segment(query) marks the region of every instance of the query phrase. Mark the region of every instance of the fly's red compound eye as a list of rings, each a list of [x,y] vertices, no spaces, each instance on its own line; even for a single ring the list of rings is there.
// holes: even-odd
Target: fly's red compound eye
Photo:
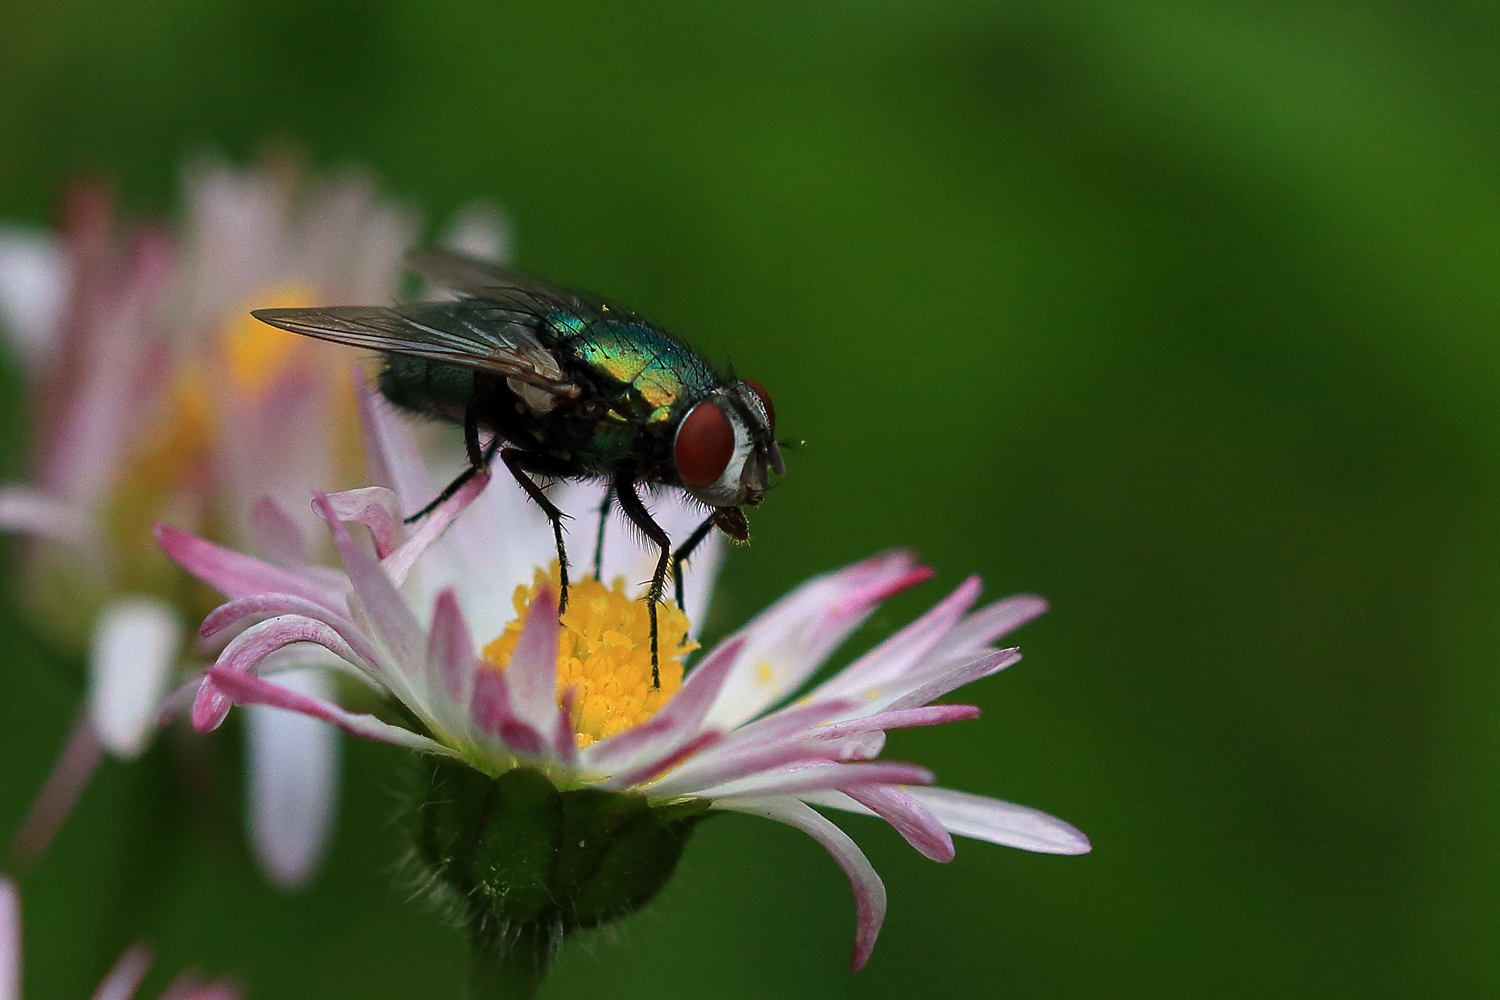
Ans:
[[[723,410],[715,403],[704,401],[696,405],[682,421],[675,439],[675,454],[678,471],[685,485],[703,488],[714,483],[722,476],[734,452],[735,442],[734,428]]]
[[[744,384],[750,388],[760,400],[765,409],[772,434],[775,430],[775,410],[767,390],[759,383],[753,380],[743,379]]]

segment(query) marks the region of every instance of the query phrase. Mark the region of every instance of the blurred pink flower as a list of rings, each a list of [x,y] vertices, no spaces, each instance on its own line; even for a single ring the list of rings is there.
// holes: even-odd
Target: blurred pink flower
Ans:
[[[20,902],[17,887],[9,878],[0,876],[0,1000],[22,1000],[22,947]],[[151,965],[151,955],[143,945],[135,945],[126,951],[107,975],[94,994],[94,1000],[132,1000]],[[206,980],[190,972],[184,972],[174,979],[162,996],[162,1000],[237,1000],[242,995],[240,990],[225,980]]]
[[[886,909],[884,885],[854,841],[811,806],[879,815],[929,859],[951,861],[955,834],[1040,852],[1079,855],[1091,847],[1079,830],[1042,812],[977,795],[928,786],[934,776],[921,766],[878,759],[888,730],[975,718],[977,707],[931,702],[1019,660],[1016,648],[993,649],[994,642],[1046,609],[1039,597],[1016,596],[971,611],[981,587],[973,576],[927,613],[798,699],[788,700],[884,599],[930,577],[905,553],[888,553],[803,583],[702,657],[685,680],[676,662],[663,664],[661,690],[651,690],[645,614],[618,582],[611,591],[590,579],[578,584],[560,627],[553,581],[535,567],[550,557],[551,538],[540,516],[508,479],[477,478],[408,534],[400,514],[421,506],[434,490],[401,423],[376,399],[364,400],[374,477],[391,485],[320,496],[315,503],[344,565],[344,574],[263,561],[172,528],[158,529],[161,545],[175,561],[231,599],[203,621],[204,637],[232,636],[198,691],[192,721],[204,732],[222,723],[233,703],[272,706],[324,720],[354,734],[457,760],[494,777],[520,765],[539,769],[562,790],[587,787],[637,794],[654,804],[711,799],[711,808],[756,814],[794,826],[821,842],[850,877],[858,910],[854,969],[869,958]],[[279,649],[308,642],[325,648],[371,689],[397,698],[420,724],[399,726],[266,679]],[[606,539],[603,578],[646,579],[633,560],[650,557],[623,530]],[[707,604],[718,553],[715,549],[688,580],[688,612],[697,620]],[[691,524],[695,514],[669,490],[657,496],[659,520]],[[685,649],[687,622],[672,608],[664,609],[663,649]],[[516,622],[496,600],[508,579],[518,584]],[[576,493],[563,509],[587,512],[600,498],[564,484]],[[593,539],[593,525],[575,523],[576,537]],[[368,528],[368,541],[350,532],[352,523]]]
[[[303,500],[310,491],[364,480],[348,354],[257,324],[246,314],[251,307],[392,298],[414,222],[357,174],[305,181],[288,159],[242,170],[203,160],[186,171],[183,225],[121,227],[107,195],[99,186],[80,185],[69,194],[60,235],[0,229],[0,320],[21,358],[33,397],[35,434],[29,482],[0,487],[0,528],[30,535],[24,592],[51,642],[88,656],[86,712],[14,847],[22,856],[39,854],[81,790],[102,750],[128,760],[145,749],[163,713],[180,668],[213,652],[184,646],[185,622],[198,620],[212,601],[155,550],[150,527],[157,519],[183,524],[235,545],[251,545],[264,499]],[[263,711],[247,719],[251,835],[257,856],[273,882],[293,887],[312,877],[330,829],[337,789],[339,744],[327,728]],[[328,694],[326,676],[308,671],[288,681],[315,696]]]

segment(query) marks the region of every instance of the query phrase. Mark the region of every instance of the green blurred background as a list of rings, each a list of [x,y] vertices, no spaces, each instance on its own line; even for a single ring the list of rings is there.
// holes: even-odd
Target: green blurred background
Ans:
[[[718,635],[803,577],[892,545],[918,547],[939,580],[891,604],[851,645],[867,646],[975,570],[992,593],[1040,591],[1054,611],[1021,634],[1025,663],[968,691],[985,709],[980,722],[893,737],[891,754],[932,764],[942,782],[1037,806],[1078,824],[1096,844],[1087,858],[1042,857],[962,840],[952,866],[928,863],[876,821],[845,820],[887,881],[891,913],[867,971],[846,973],[853,910],[842,875],[811,839],[768,822],[730,815],[700,829],[673,884],[643,916],[567,948],[544,997],[1000,995],[1019,997],[1495,996],[1500,990],[1500,126],[1500,12],[1475,3],[804,3],[576,5],[396,0],[6,0],[0,7],[0,219],[46,224],[62,181],[84,169],[108,174],[133,212],[170,211],[182,156],[208,147],[245,160],[269,137],[300,143],[320,166],[360,162],[434,221],[476,196],[507,206],[522,267],[629,302],[771,387],[785,431],[809,441],[729,565],[711,627]],[[237,972],[256,997],[455,997],[463,974],[463,942],[408,899],[395,874],[400,752],[352,743],[337,841],[326,874],[305,896],[278,896],[253,872],[240,836],[234,740],[222,740],[217,811],[186,812],[170,752],[104,770],[43,865],[25,877],[28,997],[82,997],[128,941],[147,936],[161,955],[153,985],[182,964]],[[14,829],[64,736],[82,685],[76,669],[49,661],[8,600],[0,614],[0,833]],[[20,469],[25,422],[13,373],[0,412],[5,472]]]

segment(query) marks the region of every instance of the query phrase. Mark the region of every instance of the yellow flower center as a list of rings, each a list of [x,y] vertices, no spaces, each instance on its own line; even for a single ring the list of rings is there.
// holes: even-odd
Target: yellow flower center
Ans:
[[[216,432],[216,419],[210,379],[201,365],[189,362],[178,368],[156,411],[151,413],[126,456],[118,476],[119,488],[107,513],[110,534],[117,546],[121,587],[158,593],[169,591],[178,574],[156,547],[151,528],[155,520],[175,515],[196,518],[201,510],[174,510],[185,486],[194,476],[207,476],[207,463]]]
[[[649,614],[646,604],[625,594],[625,580],[618,576],[609,588],[590,577],[570,584],[568,609],[561,620],[557,660],[559,704],[572,692],[572,721],[579,748],[635,727],[650,719],[680,688],[683,676],[682,658],[699,646],[688,638],[689,621],[673,604],[658,605],[660,688],[652,687]],[[549,583],[553,594],[560,585],[558,565],[554,559],[549,573],[537,568],[531,587],[518,586],[512,599],[518,618],[483,649],[482,658],[487,665],[504,672],[518,643],[526,616],[541,587]]]
[[[261,396],[287,367],[299,349],[308,343],[307,338],[264,323],[251,316],[248,307],[235,311],[223,329],[221,343],[229,375],[236,389],[253,399]],[[257,299],[253,308],[296,308],[314,305],[311,290],[286,286]]]
[[[307,485],[328,488],[357,484],[365,478],[356,398],[348,367],[358,352],[340,350],[264,324],[249,315],[250,308],[303,306],[314,303],[313,290],[287,286],[266,291],[226,315],[215,337],[203,343],[197,352],[182,355],[123,458],[105,516],[119,554],[117,586],[182,600],[183,577],[156,548],[151,529],[153,522],[162,519],[234,544],[236,539],[222,539],[224,510],[217,497],[202,495],[214,472],[214,451],[233,410],[226,411],[227,395],[262,405],[268,391],[297,365],[308,365],[312,374],[324,381],[326,426],[310,428],[308,433],[330,435],[326,448],[332,464],[324,481]]]

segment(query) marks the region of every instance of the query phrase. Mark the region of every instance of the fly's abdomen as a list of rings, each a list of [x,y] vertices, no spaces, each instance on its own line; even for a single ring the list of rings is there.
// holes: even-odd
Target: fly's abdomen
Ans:
[[[381,394],[396,406],[421,414],[462,424],[469,407],[475,402],[475,379],[473,370],[419,358],[391,354],[385,356],[385,363],[377,378]]]

